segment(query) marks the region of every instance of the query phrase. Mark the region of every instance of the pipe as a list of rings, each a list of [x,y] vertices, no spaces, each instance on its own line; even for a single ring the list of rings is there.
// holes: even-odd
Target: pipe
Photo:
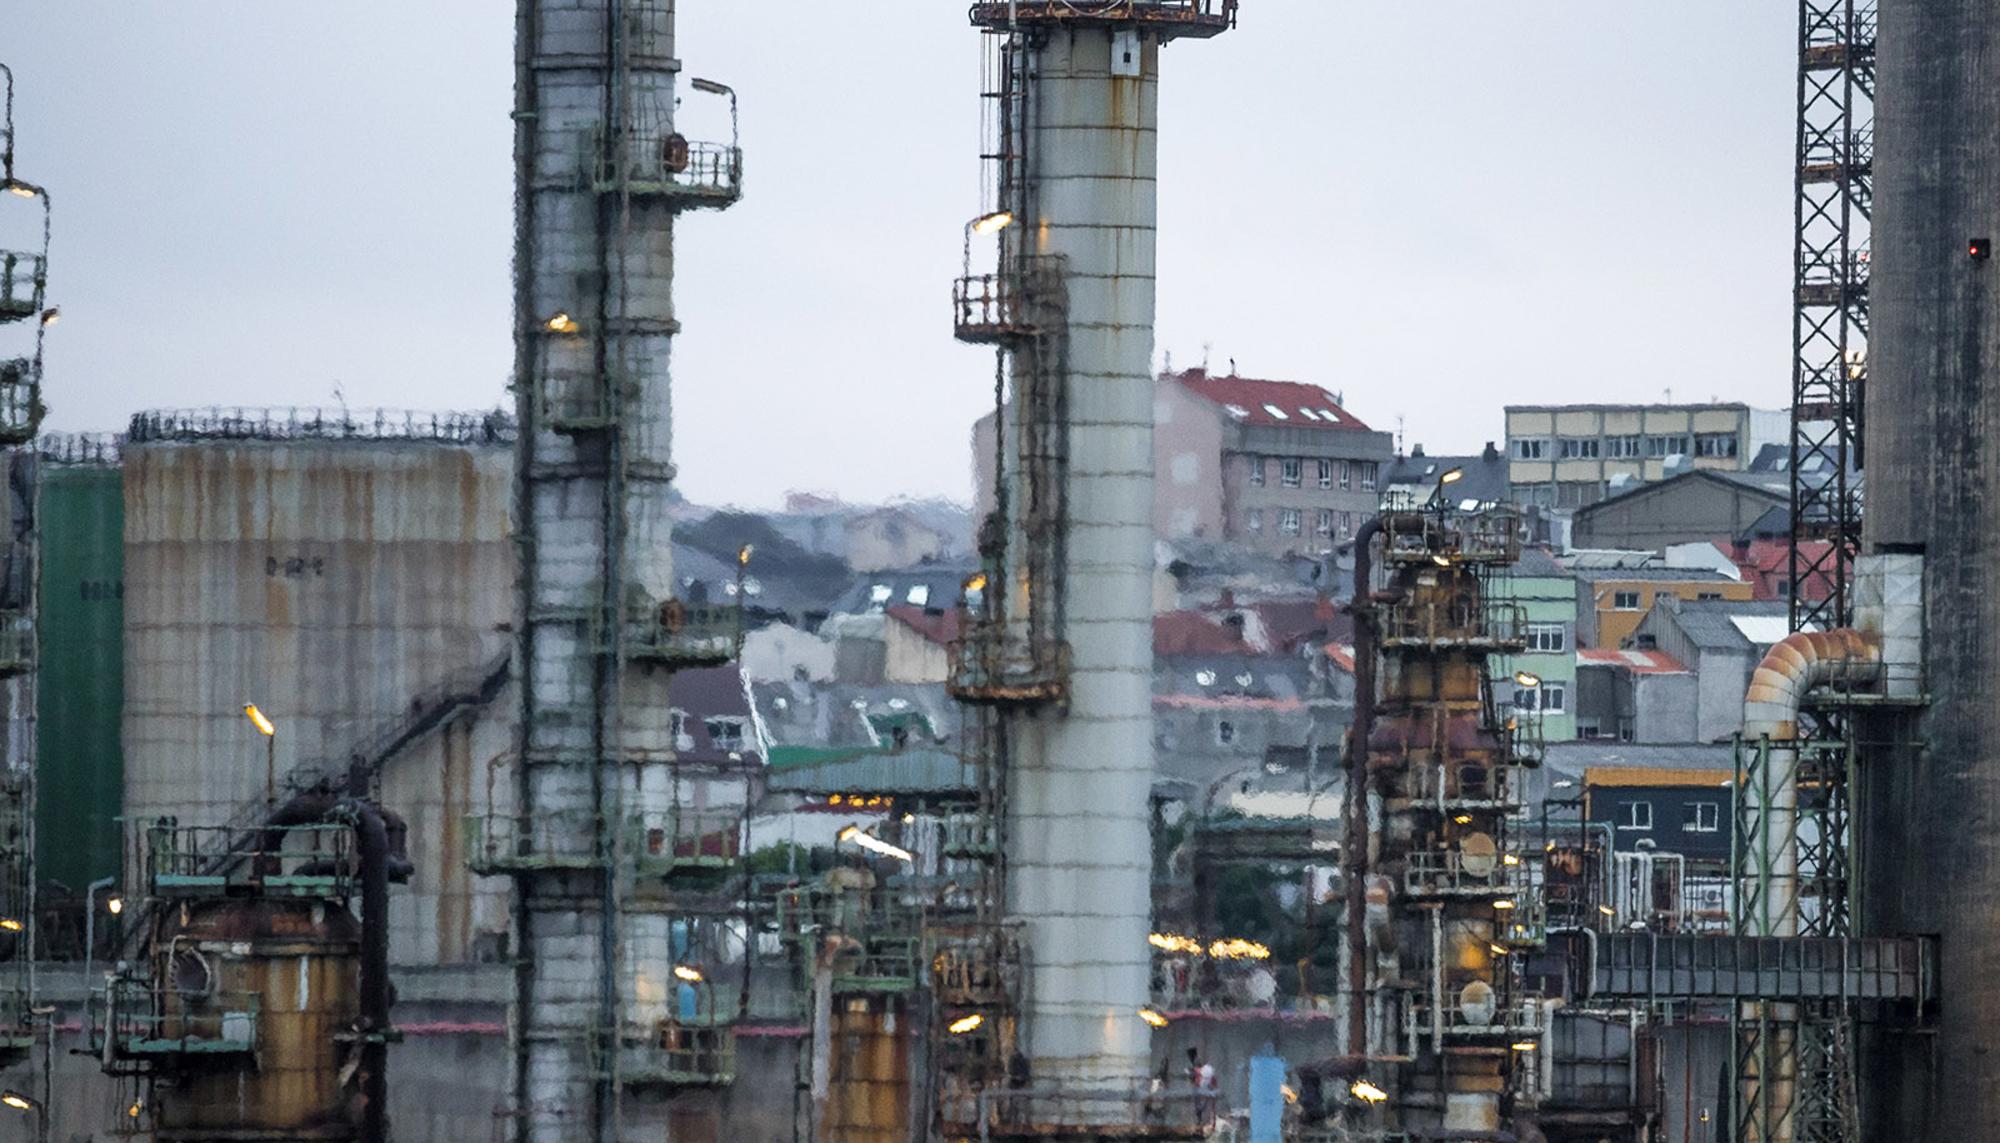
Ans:
[[[1365,878],[1367,867],[1367,767],[1369,743],[1374,727],[1377,643],[1372,616],[1364,604],[1371,591],[1372,571],[1371,544],[1383,528],[1379,516],[1363,521],[1354,538],[1354,589],[1347,608],[1354,617],[1355,706],[1347,744],[1344,849],[1348,951],[1347,978],[1348,1001],[1347,1054],[1357,1062],[1366,1055],[1366,986],[1367,944],[1365,918]]]
[[[361,1143],[388,1143],[387,1075],[387,1037],[391,1031],[390,1010],[393,999],[389,978],[388,890],[394,858],[383,814],[369,802],[350,799],[341,810],[354,821],[362,884],[362,957],[360,969],[361,1014],[356,1031],[360,1033],[360,1085],[362,1104]]]
[[[1764,785],[1770,795],[1760,811],[1760,843],[1772,870],[1772,885],[1764,900],[1763,935],[1792,936],[1798,932],[1797,844],[1796,839],[1798,717],[1805,695],[1814,687],[1832,683],[1872,682],[1880,672],[1880,636],[1846,628],[1819,632],[1798,632],[1773,645],[1753,672],[1746,691],[1742,737],[1747,743],[1762,739],[1770,742],[1766,771],[1777,779]],[[1753,793],[1744,789],[1738,795],[1747,798]]]

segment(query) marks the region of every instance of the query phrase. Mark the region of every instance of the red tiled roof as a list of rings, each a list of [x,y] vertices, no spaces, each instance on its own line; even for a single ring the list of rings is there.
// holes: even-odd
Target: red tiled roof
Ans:
[[[1212,376],[1199,368],[1165,376],[1199,396],[1224,407],[1240,422],[1263,426],[1279,426],[1342,431],[1367,431],[1367,426],[1338,405],[1329,391],[1304,383],[1250,379],[1236,376]]]
[[[909,627],[928,641],[940,645],[947,645],[959,638],[962,626],[960,610],[956,608],[940,610],[928,609],[905,604],[886,607],[886,614]]]
[[[1753,587],[1753,599],[1774,600],[1786,598],[1779,588],[1790,576],[1790,542],[1782,539],[1756,539],[1739,548],[1731,539],[1725,538],[1713,541],[1717,548],[1737,565],[1743,576]],[[1813,601],[1824,600],[1831,595],[1831,578],[1823,571],[1807,576],[1802,586],[1801,597]],[[1825,559],[1832,547],[1831,541],[1809,540],[1799,544],[1807,564]]]
[[[1325,652],[1328,657],[1336,666],[1350,674],[1355,671],[1355,659],[1353,645],[1331,643],[1326,645]]]
[[[1237,655],[1252,654],[1253,650],[1233,630],[1198,613],[1185,611],[1176,611],[1154,616],[1153,622],[1154,653],[1161,656],[1202,654]]]
[[[1655,650],[1580,648],[1576,652],[1578,666],[1606,666],[1627,670],[1635,674],[1686,673],[1686,667],[1667,653]]]

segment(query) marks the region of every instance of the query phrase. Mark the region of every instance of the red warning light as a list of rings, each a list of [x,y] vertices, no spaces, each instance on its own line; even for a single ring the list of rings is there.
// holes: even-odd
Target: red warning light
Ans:
[[[1977,237],[1970,240],[1968,246],[1969,257],[1980,260],[1988,259],[1992,250],[1992,239],[1985,237]]]

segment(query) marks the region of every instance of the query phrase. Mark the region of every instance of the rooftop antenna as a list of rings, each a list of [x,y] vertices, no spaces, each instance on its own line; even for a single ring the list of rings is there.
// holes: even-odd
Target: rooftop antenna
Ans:
[[[1404,434],[1405,416],[1399,412],[1396,417],[1396,451],[1398,456],[1405,455],[1404,442]]]
[[[1212,349],[1212,342],[1204,341],[1202,348],[1202,358],[1200,368],[1203,373],[1208,372],[1210,353]]]
[[[1163,373],[1170,374],[1173,372],[1173,367],[1172,350],[1169,348],[1164,350],[1163,367]]]
[[[1230,357],[1229,362],[1230,376],[1237,376],[1236,358]]]

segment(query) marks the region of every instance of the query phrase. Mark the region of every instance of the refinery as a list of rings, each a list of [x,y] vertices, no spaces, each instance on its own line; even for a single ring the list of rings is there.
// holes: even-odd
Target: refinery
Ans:
[[[932,334],[981,364],[983,417],[964,427],[974,504],[797,493],[770,512],[691,503],[673,399],[721,382],[677,366],[678,296],[716,271],[675,236],[738,225],[760,163],[755,107],[676,33],[698,0],[514,0],[512,136],[511,369],[474,411],[191,405],[168,388],[100,433],[50,430],[64,403],[64,188],[37,174],[56,132],[17,110],[16,88],[81,82],[0,39],[0,471],[0,1143],[1087,1143],[1957,1143],[2000,1138],[2000,846],[1986,844],[2000,783],[1980,759],[2000,728],[2000,615],[1983,545],[2000,422],[2000,323],[1985,303],[2000,208],[2000,6],[1932,0],[1799,0],[1796,50],[1759,65],[1797,81],[1790,187],[1789,403],[1769,411],[1728,399],[1510,405],[1485,447],[1438,454],[1364,422],[1390,395],[1174,364],[1155,334],[1168,91],[1236,43],[1289,34],[1277,0],[963,0],[964,83],[901,97],[977,110],[979,146],[931,157],[963,175],[962,227],[922,237],[958,271],[934,284]]]

